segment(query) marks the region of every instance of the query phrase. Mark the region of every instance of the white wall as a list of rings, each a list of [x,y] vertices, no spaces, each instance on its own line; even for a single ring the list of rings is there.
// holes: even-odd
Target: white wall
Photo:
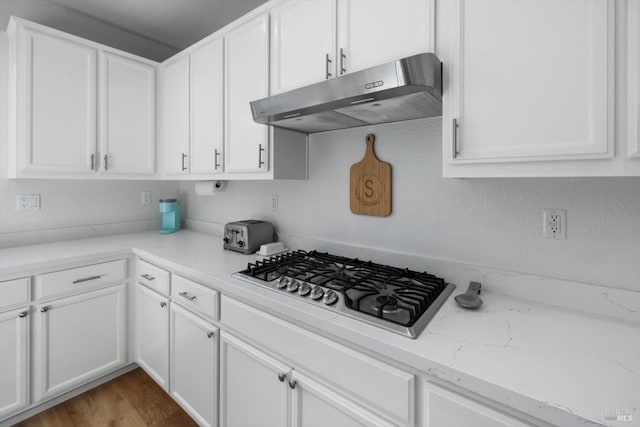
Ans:
[[[175,182],[102,181],[64,180],[7,180],[7,155],[8,133],[7,125],[8,95],[7,61],[8,39],[5,31],[0,31],[0,247],[71,238],[85,237],[100,234],[140,230],[155,226],[160,217],[157,199],[164,197],[176,197],[179,185]],[[108,26],[100,22],[41,0],[0,0],[0,24],[4,24],[12,12],[28,19],[82,36],[84,31],[96,35],[92,39],[115,47],[131,47],[126,49],[153,58],[166,50],[163,46]],[[16,211],[16,194],[40,194],[42,208],[38,211]],[[153,204],[143,206],[140,201],[142,190],[152,191]]]
[[[193,191],[193,183],[181,182],[181,195],[187,218],[218,223],[252,218],[272,221],[280,232],[423,255],[428,257],[457,260],[467,263],[570,280],[622,288],[640,290],[640,178],[587,178],[481,179],[449,180],[441,178],[441,119],[423,119],[409,122],[311,135],[309,161],[309,181],[229,182],[226,191],[213,197],[199,197]],[[365,145],[364,138],[369,131],[375,133],[377,155],[393,167],[393,213],[387,218],[359,216],[349,213],[349,167],[363,157]],[[568,240],[555,241],[542,238],[542,208],[560,208],[568,210]],[[279,195],[279,211],[270,212],[270,194]]]

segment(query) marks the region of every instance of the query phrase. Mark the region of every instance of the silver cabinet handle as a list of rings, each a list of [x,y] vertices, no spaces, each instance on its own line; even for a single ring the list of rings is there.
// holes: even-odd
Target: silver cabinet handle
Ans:
[[[207,337],[210,338],[212,338],[214,336],[214,332],[210,331],[207,332]]]
[[[188,292],[184,291],[185,292],[180,292],[179,295],[186,299],[190,301],[193,301],[198,297],[194,295],[190,295]]]
[[[456,118],[455,117],[452,121],[452,140],[453,144],[452,151],[452,155],[453,159],[457,158],[459,154],[458,145],[458,134],[457,136],[459,126],[458,122]]]
[[[277,373],[278,379],[280,382],[284,382],[287,376],[287,374],[283,372]]]
[[[295,389],[297,383],[296,380],[292,379],[289,379],[288,383],[290,388],[293,389]]]
[[[167,303],[163,301],[160,303],[161,308],[162,308],[166,307]]]
[[[341,75],[345,74],[347,70],[346,69],[344,65],[346,57],[346,56],[344,53],[344,49],[342,48],[340,48],[340,73]]]
[[[149,281],[152,281],[156,278],[148,274],[142,274],[141,277]]]
[[[45,306],[41,308],[40,311],[40,312],[45,313],[49,311],[49,307],[47,306]]]
[[[108,169],[108,156],[106,153],[104,156],[104,170],[107,171]]]
[[[95,154],[91,154],[90,157],[90,166],[91,170],[94,170],[95,164]]]
[[[220,153],[219,153],[218,149],[215,149],[214,152],[215,152],[214,165],[214,169],[217,170],[220,166],[220,164],[218,162],[218,158]]]
[[[259,160],[258,165],[260,169],[265,163],[262,159],[262,154],[265,150],[262,146],[262,144],[259,144]]]
[[[76,284],[89,281],[100,279],[104,275],[94,275],[96,276],[92,276],[75,280],[71,283],[73,284]]]
[[[24,318],[28,315],[28,311],[24,311],[18,314],[19,319],[20,318]]]
[[[185,162],[187,155],[188,154],[182,153],[182,171],[186,171],[187,169],[186,165],[185,167]]]
[[[330,65],[332,62],[329,57],[329,56],[328,52],[325,57],[326,68],[325,70],[326,74],[325,79],[328,79],[332,77],[332,75],[330,72]]]

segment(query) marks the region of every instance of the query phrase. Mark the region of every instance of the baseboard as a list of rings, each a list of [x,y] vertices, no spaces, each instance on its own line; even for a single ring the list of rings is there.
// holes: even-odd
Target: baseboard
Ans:
[[[0,421],[0,427],[8,427],[14,425],[35,415],[61,403],[79,395],[83,393],[137,368],[139,366],[135,363],[131,363],[121,368],[95,380],[89,383],[83,385],[31,407],[4,420]]]

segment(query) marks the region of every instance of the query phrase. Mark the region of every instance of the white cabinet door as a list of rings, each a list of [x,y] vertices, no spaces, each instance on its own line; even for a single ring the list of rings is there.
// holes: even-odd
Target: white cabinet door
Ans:
[[[190,134],[191,138],[190,151],[190,170],[192,174],[201,173],[219,173],[223,171],[224,107],[223,48],[223,38],[211,41],[200,47],[191,54],[190,61],[190,99],[191,111]]]
[[[165,173],[170,174],[185,174],[189,172],[190,107],[189,102],[189,56],[185,56],[168,64],[162,71],[163,79],[163,133],[162,137],[164,146],[165,160]]]
[[[294,370],[291,375],[291,380],[295,381],[292,396],[291,416],[292,422],[292,427],[320,427],[329,426],[352,427],[369,426],[382,427],[390,427],[394,425],[376,416],[349,400],[308,377]]]
[[[136,284],[135,301],[136,322],[135,331],[135,355],[136,361],[156,382],[166,390],[168,390],[169,369],[169,314],[168,299],[140,284]]]
[[[336,0],[313,0],[293,1],[289,0],[282,3],[272,10],[271,43],[271,94],[283,92],[306,85],[318,82],[335,76],[336,66]]]
[[[222,331],[221,335],[220,370],[220,421],[221,427],[282,427],[288,424],[287,406],[288,392],[287,382],[284,377],[289,369],[284,365],[244,342]],[[279,380],[278,375],[282,376],[283,382]]]
[[[99,170],[106,173],[121,174],[154,174],[155,167],[155,66],[119,55],[103,52],[101,56],[100,93],[100,153]]]
[[[628,153],[629,157],[640,158],[640,2],[636,1],[628,1],[628,36],[627,40],[628,48],[628,135]]]
[[[449,76],[449,96],[445,97],[443,123],[444,156],[446,162],[481,161],[509,161],[596,158],[611,157],[613,149],[613,24],[614,2],[606,0],[581,1],[565,0],[522,0],[518,2],[458,0],[445,3],[450,9],[450,58],[445,63],[445,75]]]
[[[36,307],[34,365],[34,396],[36,402],[62,392],[101,376],[122,366],[125,362],[125,284],[112,287],[58,300]]]
[[[180,403],[201,426],[217,426],[218,354],[218,329],[191,313],[175,304],[171,304],[171,346],[170,393],[174,399]]]
[[[29,361],[29,313],[28,308],[21,309],[0,314],[0,420],[5,417],[27,406],[29,393],[28,383]]]
[[[338,14],[339,24],[338,47],[343,50],[338,52],[338,74],[349,73],[419,53],[433,52],[435,23],[434,18],[434,0],[340,0]],[[344,56],[340,57],[341,51]]]
[[[423,405],[423,427],[456,427],[463,426],[486,427],[527,427],[528,425],[514,418],[438,386],[429,382],[424,382]]]
[[[56,36],[33,30],[24,29],[24,51],[18,47],[24,54],[25,69],[17,78],[23,82],[18,92],[24,95],[23,99],[19,96],[18,105],[23,107],[18,114],[18,150],[19,168],[26,171],[80,173],[90,173],[95,165],[96,131],[96,72],[97,50]]]
[[[225,35],[225,169],[229,172],[252,172],[268,170],[269,127],[254,122],[249,102],[269,96],[269,15],[265,14],[248,22]]]

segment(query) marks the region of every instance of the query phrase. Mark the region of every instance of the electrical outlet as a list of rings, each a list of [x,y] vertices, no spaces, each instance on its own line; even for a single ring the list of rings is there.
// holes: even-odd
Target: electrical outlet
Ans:
[[[141,196],[141,201],[142,205],[149,205],[151,202],[151,192],[149,191],[142,191]]]
[[[36,210],[40,210],[40,194],[20,194],[16,196],[16,211]]]
[[[278,211],[278,196],[276,195],[272,195],[271,198],[271,211]]]
[[[543,209],[543,237],[550,239],[562,240],[566,239],[566,210],[558,209]]]

